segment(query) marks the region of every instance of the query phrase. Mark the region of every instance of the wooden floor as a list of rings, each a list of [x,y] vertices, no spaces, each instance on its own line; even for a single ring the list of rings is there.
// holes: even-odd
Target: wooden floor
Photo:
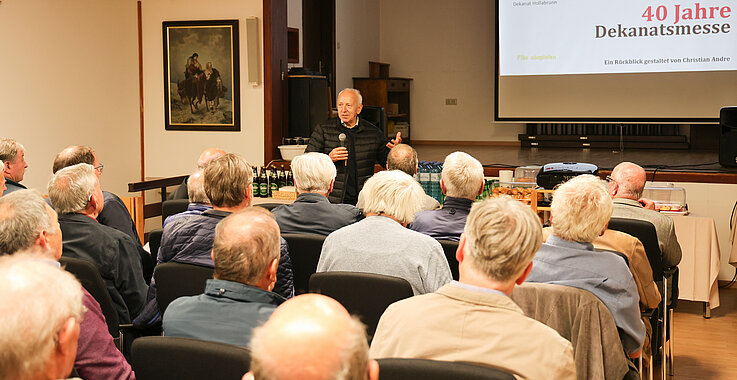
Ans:
[[[720,300],[721,306],[713,310],[710,319],[704,319],[702,315],[703,303],[680,301],[676,310],[674,319],[675,367],[675,376],[669,378],[674,380],[691,379],[727,380],[737,379],[737,284],[735,288],[725,289],[720,289]]]

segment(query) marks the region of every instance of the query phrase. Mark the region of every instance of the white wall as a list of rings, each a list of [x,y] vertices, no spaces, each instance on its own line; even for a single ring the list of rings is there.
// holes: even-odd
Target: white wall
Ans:
[[[336,95],[342,88],[353,87],[353,77],[368,77],[368,61],[380,61],[380,0],[336,0],[336,81],[335,88],[337,89]],[[392,76],[394,67],[392,66]]]
[[[299,29],[299,62],[295,63],[289,63],[287,67],[301,67],[303,60],[303,30],[302,25],[303,21],[302,8],[302,0],[287,0],[287,27]]]
[[[506,141],[517,141],[517,134],[525,131],[522,124],[493,124],[494,98],[494,2],[486,0],[449,1],[445,0],[380,0],[380,61],[391,64],[391,76],[413,77],[411,105],[411,133],[414,140]],[[456,98],[458,105],[445,106],[445,98]]]
[[[68,145],[89,145],[95,149],[101,162],[106,165],[102,179],[103,188],[127,197],[127,183],[140,180],[138,78],[136,2],[131,0],[102,1],[90,0],[49,1],[45,0],[5,0],[0,5],[0,66],[0,136],[14,138],[25,145],[28,167],[23,184],[46,193],[46,185],[49,179],[54,155]]]
[[[143,22],[144,97],[146,177],[159,177],[189,174],[195,169],[197,158],[201,151],[209,147],[217,147],[240,154],[248,161],[259,165],[263,164],[264,92],[262,84],[256,87],[249,86],[247,77],[246,18],[254,16],[259,18],[260,34],[259,39],[260,59],[263,59],[263,17],[262,2],[257,0],[242,1],[236,0],[211,0],[204,2],[193,0],[143,0],[142,5]],[[219,19],[239,19],[241,115],[241,132],[165,131],[164,126],[164,95],[162,22],[184,20],[216,20]],[[261,74],[263,83],[263,67]]]

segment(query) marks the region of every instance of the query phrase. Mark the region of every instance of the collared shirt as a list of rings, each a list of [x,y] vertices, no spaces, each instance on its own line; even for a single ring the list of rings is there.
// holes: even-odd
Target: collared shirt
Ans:
[[[417,214],[414,221],[407,226],[411,229],[430,236],[436,239],[444,240],[459,241],[464,229],[473,201],[468,199],[462,198],[446,197],[442,209],[429,211],[422,211]]]
[[[253,329],[266,321],[277,307],[284,302],[284,298],[275,293],[241,283],[223,280],[212,279],[207,281],[204,294],[191,297],[182,297],[172,302],[166,309],[163,319],[164,336],[174,336],[213,341],[236,345],[243,347],[248,347]]]
[[[587,243],[570,241],[551,235],[538,251],[533,260],[533,268],[527,279],[528,282],[546,283],[569,286],[590,291],[604,303],[612,314],[616,325],[622,330],[622,344],[627,353],[634,353],[640,350],[644,341],[646,331],[640,315],[638,290],[632,275],[625,261],[614,253],[603,251],[594,251],[592,243]]]
[[[455,286],[471,291],[489,294],[493,294],[505,296],[509,297],[507,294],[501,291],[494,289],[482,287],[477,286],[460,282],[455,280],[450,282],[451,285]]]

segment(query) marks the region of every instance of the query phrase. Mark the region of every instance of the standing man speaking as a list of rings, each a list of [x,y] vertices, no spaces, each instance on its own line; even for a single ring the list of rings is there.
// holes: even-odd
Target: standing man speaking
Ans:
[[[328,198],[333,203],[345,203],[355,205],[357,201],[359,192],[368,178],[373,175],[375,162],[385,167],[389,150],[402,141],[401,134],[397,133],[396,138],[388,142],[384,135],[384,131],[358,116],[362,109],[362,97],[358,89],[346,88],[340,92],[337,99],[338,119],[332,119],[323,124],[316,126],[311,136],[306,152],[317,152],[328,154],[336,166],[337,172],[333,191]]]

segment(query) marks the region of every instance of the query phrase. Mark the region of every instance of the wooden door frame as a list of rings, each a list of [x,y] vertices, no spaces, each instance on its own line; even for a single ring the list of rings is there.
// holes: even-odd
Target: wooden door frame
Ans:
[[[286,132],[286,103],[287,95],[286,91],[287,43],[287,0],[263,0],[264,85],[264,165],[280,157],[277,146],[281,143],[282,138]]]

